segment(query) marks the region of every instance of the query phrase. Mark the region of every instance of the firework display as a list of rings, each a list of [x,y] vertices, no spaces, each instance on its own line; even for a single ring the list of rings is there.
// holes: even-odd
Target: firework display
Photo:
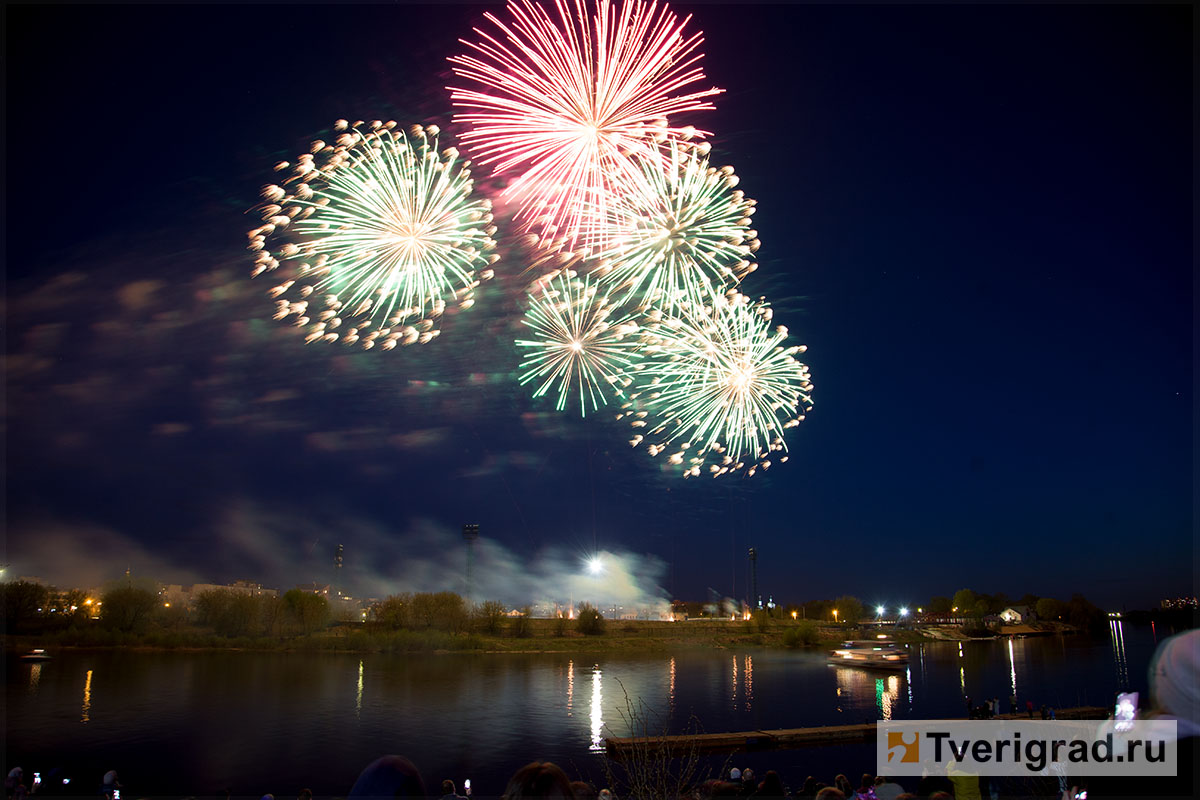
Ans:
[[[797,425],[811,406],[811,383],[807,366],[794,357],[806,349],[803,345],[782,346],[788,331],[782,326],[771,329],[771,308],[764,302],[751,302],[736,291],[708,306],[695,303],[680,305],[675,316],[660,316],[645,328],[643,353],[632,371],[633,384],[622,417],[628,419],[636,432],[631,442],[635,446],[645,443],[653,456],[665,453],[670,464],[680,465],[689,477],[707,472],[714,476],[743,471],[750,475],[771,465],[773,457],[786,461],[783,431]]]
[[[547,281],[540,282],[530,296],[530,303],[522,321],[530,330],[531,338],[518,340],[515,344],[525,352],[520,367],[520,384],[536,383],[535,398],[553,391],[557,397],[556,406],[561,411],[567,406],[572,396],[577,395],[582,415],[607,403],[609,394],[621,392],[626,373],[638,347],[637,326],[629,316],[620,316],[604,294],[585,277],[581,279],[571,272],[565,272]]]
[[[460,86],[450,88],[464,151],[508,181],[496,199],[509,228],[504,261],[522,264],[507,277],[516,290],[503,307],[524,309],[515,329],[516,379],[535,399],[551,398],[559,412],[577,406],[582,417],[619,402],[617,417],[633,426],[632,443],[683,476],[751,475],[788,459],[784,436],[812,407],[812,384],[805,364],[764,298],[752,302],[739,289],[756,265],[759,238],[751,220],[757,204],[742,193],[733,168],[711,166],[710,133],[680,124],[679,115],[711,109],[717,88],[699,88],[702,37],[664,5],[644,0],[551,0],[509,0],[506,19],[486,13],[491,32],[475,29],[476,41],[459,40],[469,51],[449,59]],[[471,307],[479,282],[493,277],[496,226],[490,199],[475,196],[468,162],[453,148],[438,151],[438,127],[337,121],[332,143],[317,141],[295,162],[275,165],[286,178],[262,190],[261,224],[249,232],[255,275],[272,275],[276,317],[303,329],[306,339],[388,350],[438,337],[438,321],[449,306]]]
[[[280,162],[275,169],[292,173],[282,184],[263,187],[262,225],[249,232],[250,247],[257,252],[254,274],[272,273],[280,279],[269,294],[276,299],[276,319],[288,320],[306,330],[306,341],[325,341],[388,349],[400,344],[428,341],[438,334],[436,320],[450,303],[469,308],[478,282],[491,276],[493,227],[490,200],[473,198],[471,175],[453,147],[438,153],[438,127],[412,126],[405,134],[393,121],[350,124],[341,119],[335,126],[336,137],[332,145],[317,140],[295,165]]]
[[[618,6],[607,0],[555,0],[551,11],[528,0],[513,0],[508,6],[511,22],[486,14],[496,31],[475,30],[479,41],[462,41],[471,51],[450,59],[455,75],[469,87],[450,87],[452,101],[460,110],[453,120],[466,128],[460,139],[481,164],[490,165],[495,173],[515,176],[503,196],[519,205],[518,220],[545,245],[571,249],[605,242],[607,207],[614,191],[639,177],[638,159],[659,158],[658,142],[707,135],[673,120],[680,114],[713,108],[708,99],[722,90],[693,88],[705,77],[700,67],[702,35],[683,33],[691,17],[681,20],[667,8],[639,0],[627,0]]]
[[[614,232],[610,245],[596,256],[604,265],[601,282],[623,301],[645,308],[653,306],[668,313],[679,303],[706,302],[733,286],[757,267],[749,260],[758,249],[757,232],[750,227],[755,202],[736,189],[737,177],[731,167],[713,168],[708,164],[707,147],[672,141],[665,146],[665,159],[643,162],[641,175],[608,207]]]

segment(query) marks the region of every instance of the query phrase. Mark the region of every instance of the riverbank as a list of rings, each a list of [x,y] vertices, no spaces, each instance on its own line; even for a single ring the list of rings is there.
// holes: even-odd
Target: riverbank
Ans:
[[[801,621],[742,621],[702,619],[677,622],[657,621],[608,621],[600,635],[586,635],[553,619],[525,619],[519,634],[503,629],[497,631],[383,630],[363,625],[336,625],[313,634],[284,637],[223,637],[196,629],[161,630],[138,633],[113,631],[97,626],[64,629],[39,635],[6,636],[7,651],[25,652],[36,647],[52,652],[58,648],[127,648],[181,650],[248,650],[274,652],[451,653],[653,652],[688,647],[711,649],[778,648],[828,648],[850,638],[872,638],[882,632],[901,644],[938,640],[967,640],[974,638],[951,626],[893,629],[870,626],[818,625]],[[1036,634],[1075,633],[1072,627],[1058,623],[1047,623]]]

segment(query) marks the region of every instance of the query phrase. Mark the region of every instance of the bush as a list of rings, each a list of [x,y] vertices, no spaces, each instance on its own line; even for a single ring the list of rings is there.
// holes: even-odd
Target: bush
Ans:
[[[123,587],[110,590],[103,595],[100,617],[103,625],[118,632],[140,632],[146,628],[152,616],[158,609],[159,604],[156,594],[143,588],[131,587]]]
[[[491,600],[479,604],[475,609],[474,615],[478,628],[490,634],[498,634],[506,614],[506,606],[499,601]]]
[[[604,633],[605,621],[597,608],[588,603],[580,603],[576,624],[579,632],[585,635],[600,635]]]
[[[837,598],[834,602],[834,608],[839,611],[837,621],[851,625],[857,624],[862,618],[865,610],[863,604],[857,597],[851,596],[844,596]]]
[[[557,637],[563,637],[566,635],[567,627],[567,618],[563,616],[559,616],[555,618],[553,626],[553,634]]]
[[[521,609],[520,614],[511,618],[510,629],[511,635],[516,638],[527,638],[532,636],[532,626],[530,620],[530,608],[527,606]]]
[[[375,608],[375,625],[386,630],[397,630],[412,627],[411,615],[412,595],[406,593],[398,595],[390,595]]]
[[[412,622],[415,627],[429,628],[456,633],[461,632],[466,628],[468,619],[466,604],[461,596],[452,592],[439,592],[437,593],[419,593],[412,596],[411,604],[412,610]]]
[[[3,605],[7,633],[16,633],[26,629],[34,629],[43,618],[42,610],[46,605],[49,595],[48,590],[39,584],[23,581],[0,584],[0,605]]]
[[[284,616],[291,628],[305,634],[311,634],[325,627],[329,619],[329,604],[325,597],[317,594],[296,589],[291,589],[283,597]]]
[[[819,641],[819,633],[817,625],[812,620],[804,620],[793,626],[787,628],[783,635],[783,644],[791,649],[803,645],[816,645]]]

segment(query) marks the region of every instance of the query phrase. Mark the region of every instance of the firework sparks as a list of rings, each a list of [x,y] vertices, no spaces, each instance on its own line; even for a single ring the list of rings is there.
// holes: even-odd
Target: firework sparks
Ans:
[[[349,123],[339,120],[333,144],[317,141],[294,165],[281,161],[275,170],[292,173],[282,184],[263,187],[262,225],[249,232],[250,249],[257,252],[254,275],[278,271],[280,280],[269,293],[277,302],[275,319],[288,320],[307,332],[306,341],[328,341],[390,350],[397,345],[428,341],[438,333],[434,322],[451,302],[469,308],[479,281],[491,277],[493,224],[489,201],[473,198],[470,173],[453,147],[438,153],[438,127],[411,126],[407,135],[392,122]]]
[[[669,138],[704,136],[705,132],[672,124],[677,115],[714,107],[707,99],[721,92],[715,88],[693,91],[688,88],[705,78],[700,66],[702,35],[682,33],[691,17],[681,20],[666,7],[640,0],[627,0],[618,8],[608,0],[575,0],[555,0],[556,15],[527,0],[511,0],[508,7],[512,19],[509,24],[490,14],[485,16],[499,31],[494,35],[476,28],[479,42],[462,42],[474,52],[450,58],[456,77],[477,85],[476,89],[450,87],[452,101],[463,111],[453,119],[468,129],[461,139],[480,163],[492,166],[495,174],[517,174],[503,196],[519,203],[518,219],[544,243],[568,248],[591,246],[604,239],[606,209],[613,188],[639,176],[635,157],[658,158],[657,144]]]
[[[589,406],[593,411],[608,402],[607,393],[621,391],[624,375],[634,357],[637,344],[637,326],[630,318],[617,315],[605,296],[586,278],[580,279],[568,271],[538,283],[530,297],[530,304],[522,322],[531,329],[533,338],[516,341],[517,346],[528,350],[521,364],[520,384],[538,383],[533,396],[538,397],[553,391],[557,393],[557,408],[563,411],[572,395],[577,394],[582,414],[586,416]]]
[[[697,476],[706,471],[714,477],[744,470],[748,475],[771,466],[772,453],[784,453],[777,460],[787,460],[783,430],[798,425],[811,405],[811,384],[807,366],[794,357],[805,349],[804,345],[782,347],[788,331],[782,326],[770,330],[771,311],[767,303],[752,303],[736,292],[708,306],[684,304],[675,316],[664,316],[645,327],[643,356],[634,367],[631,397],[620,417],[629,420],[636,433],[630,444],[636,446],[645,442],[652,456],[669,450],[668,462],[682,466],[685,476]]]
[[[596,256],[606,267],[601,281],[622,301],[647,307],[652,304],[667,314],[680,302],[709,303],[757,267],[749,260],[758,249],[757,232],[750,227],[755,203],[735,188],[738,180],[731,167],[714,168],[709,165],[706,145],[698,146],[672,141],[664,148],[666,159],[644,162],[642,179],[632,184],[609,208],[615,233],[611,245]]]

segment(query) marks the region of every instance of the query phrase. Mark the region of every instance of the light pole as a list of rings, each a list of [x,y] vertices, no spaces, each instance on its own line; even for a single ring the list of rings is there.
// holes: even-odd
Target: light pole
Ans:
[[[838,608],[837,610],[836,608],[832,610],[833,618],[834,616],[835,625],[839,623],[838,616]]]

